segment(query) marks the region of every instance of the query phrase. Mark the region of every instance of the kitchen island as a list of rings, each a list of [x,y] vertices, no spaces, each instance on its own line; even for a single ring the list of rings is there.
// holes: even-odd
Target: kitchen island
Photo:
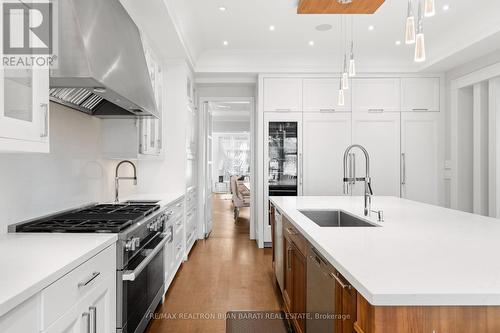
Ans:
[[[384,211],[384,222],[377,222],[376,213],[366,219],[363,215],[363,197],[271,197],[271,204],[283,217],[325,260],[329,262],[357,293],[355,329],[358,333],[451,332],[500,332],[500,262],[498,258],[500,251],[500,220],[494,219],[393,197],[373,197],[372,209]],[[377,227],[320,227],[300,211],[340,210],[366,220]]]

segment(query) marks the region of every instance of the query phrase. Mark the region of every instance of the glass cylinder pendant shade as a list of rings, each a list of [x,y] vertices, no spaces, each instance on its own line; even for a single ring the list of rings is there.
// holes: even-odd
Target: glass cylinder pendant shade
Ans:
[[[337,102],[338,106],[344,106],[345,104],[345,99],[344,90],[342,88],[342,81],[341,79],[338,95],[338,100]]]
[[[344,64],[342,76],[342,89],[347,90],[349,89],[349,80],[347,64],[347,57],[348,56],[344,55]]]
[[[349,64],[349,76],[351,77],[356,76],[356,68],[354,56],[353,46],[353,42],[351,42],[351,50]]]
[[[426,59],[426,55],[425,42],[423,24],[423,20],[422,7],[420,2],[419,4],[418,19],[418,25],[416,37],[415,58],[415,62],[424,62]]]
[[[415,62],[423,62],[427,59],[426,58],[425,39],[424,34],[419,32],[416,36],[415,58]]]
[[[424,9],[425,17],[431,17],[435,15],[436,14],[435,7],[435,0],[425,0],[425,4]]]
[[[408,12],[406,21],[405,34],[405,43],[409,45],[415,43],[416,37],[415,17],[413,11],[413,4],[412,0],[408,0]]]

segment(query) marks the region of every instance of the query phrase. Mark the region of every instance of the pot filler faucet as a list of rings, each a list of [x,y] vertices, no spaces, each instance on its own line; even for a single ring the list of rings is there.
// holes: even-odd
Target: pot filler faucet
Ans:
[[[119,163],[116,168],[115,175],[115,203],[119,203],[119,181],[122,180],[132,180],[134,181],[134,185],[137,185],[137,174],[135,165],[130,161],[126,160],[124,160]],[[134,175],[133,177],[119,177],[119,168],[124,164],[129,164],[132,166]]]
[[[371,186],[370,169],[370,160],[369,155],[367,151],[364,147],[360,145],[355,144],[348,147],[344,153],[343,164],[344,177],[343,180],[344,185],[343,187],[343,191],[345,195],[349,194],[349,184],[355,184],[356,181],[364,181],[364,215],[369,216],[371,212],[371,197],[373,193]],[[355,148],[359,148],[364,154],[366,163],[366,174],[364,178],[356,178],[355,171],[354,167],[351,164],[349,172],[350,176],[349,178],[348,173],[348,160],[351,150]],[[381,217],[382,212],[377,212],[379,216],[379,220],[383,220],[383,217]]]

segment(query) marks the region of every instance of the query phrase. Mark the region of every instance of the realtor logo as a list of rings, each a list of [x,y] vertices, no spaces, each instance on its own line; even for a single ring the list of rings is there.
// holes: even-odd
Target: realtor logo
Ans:
[[[53,22],[53,10],[52,3],[43,3],[31,2],[27,3],[19,1],[20,2],[3,2],[3,9],[4,18],[3,25],[3,53],[6,55],[23,55],[30,54],[47,55],[52,54],[53,50],[52,36]]]
[[[48,67],[53,69],[58,67],[58,40],[57,36],[58,28],[58,0],[0,0],[2,3],[0,16],[2,23],[3,33],[0,35],[2,39],[1,45],[3,49],[1,66],[5,68],[19,68],[28,69],[36,67],[46,68]]]

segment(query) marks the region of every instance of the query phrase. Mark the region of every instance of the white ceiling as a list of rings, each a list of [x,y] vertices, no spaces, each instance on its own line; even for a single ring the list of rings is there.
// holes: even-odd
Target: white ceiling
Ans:
[[[329,70],[338,72],[341,40],[340,15],[296,15],[296,0],[163,0],[181,36],[198,72],[216,72],[287,71],[294,68],[309,71]],[[437,0],[437,15],[424,21],[427,46],[427,61],[423,64],[413,63],[413,47],[395,44],[395,40],[402,40],[407,7],[407,0],[387,0],[375,15],[354,15],[354,30],[355,50],[360,71],[372,72],[381,71],[419,71],[432,69],[436,71],[449,70],[448,57],[455,56],[454,63],[469,60],[500,48],[500,0]],[[316,31],[315,26],[326,23],[333,26],[332,30],[324,32]],[[446,12],[441,8],[447,3],[451,8]],[[272,32],[268,29],[271,24],[277,28]],[[367,29],[369,25],[376,27],[372,32]],[[220,5],[228,9],[223,12],[219,10]],[[309,40],[314,40],[314,46],[309,46]],[[228,46],[223,45],[224,40],[228,41]],[[346,21],[349,16],[343,16]]]

